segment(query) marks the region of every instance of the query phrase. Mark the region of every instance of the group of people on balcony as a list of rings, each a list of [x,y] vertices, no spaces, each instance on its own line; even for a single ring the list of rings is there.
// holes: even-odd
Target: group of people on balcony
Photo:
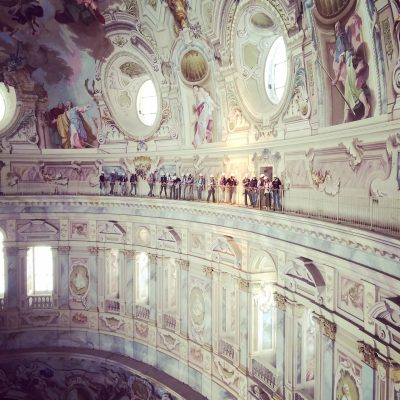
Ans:
[[[219,202],[228,203],[234,205],[237,201],[237,188],[241,187],[244,198],[244,203],[246,207],[255,207],[277,210],[281,210],[281,195],[282,183],[278,177],[270,178],[262,173],[258,178],[255,174],[251,177],[246,174],[241,182],[233,175],[228,176],[224,173],[217,179],[212,173],[207,178],[201,173],[195,176],[190,173],[184,174],[181,178],[175,173],[162,173],[157,177],[157,171],[149,173],[145,179],[147,182],[149,190],[147,194],[148,197],[154,197],[157,195],[161,198],[167,198],[176,200],[201,201],[205,199],[208,202]],[[128,178],[127,174],[114,171],[108,177],[102,172],[99,179],[100,189],[100,195],[138,196],[138,184],[139,176],[135,171]],[[106,187],[109,183],[109,189]]]

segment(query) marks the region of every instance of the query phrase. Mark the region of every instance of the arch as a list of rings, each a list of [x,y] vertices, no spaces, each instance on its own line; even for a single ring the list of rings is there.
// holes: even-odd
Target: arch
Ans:
[[[250,263],[249,270],[252,272],[272,272],[276,273],[277,272],[277,268],[276,264],[271,255],[271,254],[264,250],[257,250],[252,257],[252,259]]]
[[[322,296],[325,291],[325,279],[320,271],[310,259],[303,257],[299,257],[289,262],[284,269],[284,274],[286,277],[290,289],[301,292],[307,296],[313,298],[320,303],[324,302]]]
[[[212,256],[212,260],[223,263],[227,264],[231,264],[237,268],[241,268],[242,262],[242,252],[240,247],[233,237],[224,235],[215,240],[211,247]]]

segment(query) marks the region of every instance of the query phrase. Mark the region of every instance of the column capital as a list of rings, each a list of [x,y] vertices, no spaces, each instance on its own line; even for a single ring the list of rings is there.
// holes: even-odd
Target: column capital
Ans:
[[[321,316],[318,316],[318,321],[320,328],[321,333],[333,341],[335,341],[336,337],[337,326],[336,323],[332,322]]]
[[[277,308],[283,311],[286,311],[286,306],[287,300],[285,296],[277,292],[274,292],[274,298]]]
[[[99,248],[97,247],[88,247],[88,250],[91,255],[93,255],[97,256],[99,251]]]
[[[370,345],[363,342],[358,342],[358,350],[361,355],[362,355],[363,361],[366,364],[372,368],[375,369],[377,368],[378,350],[373,347]]]
[[[148,255],[150,262],[154,263],[158,261],[156,260],[160,257],[156,254],[153,254],[152,253],[148,254]]]
[[[58,249],[58,253],[61,254],[69,254],[69,253],[71,249],[71,247],[69,246],[59,246]]]
[[[123,250],[124,255],[128,257],[134,258],[136,253],[136,251],[132,250]]]
[[[9,257],[16,256],[18,253],[19,249],[16,247],[5,247],[4,249],[7,256]]]
[[[208,266],[203,266],[202,270],[206,277],[211,278],[212,278],[212,273],[213,275],[214,269],[212,267]]]
[[[189,268],[189,263],[190,265],[189,261],[180,259],[176,259],[176,263],[182,270],[186,270],[186,272]]]
[[[241,278],[239,281],[239,286],[240,290],[244,290],[244,291],[248,290],[250,286],[250,282],[246,280]]]

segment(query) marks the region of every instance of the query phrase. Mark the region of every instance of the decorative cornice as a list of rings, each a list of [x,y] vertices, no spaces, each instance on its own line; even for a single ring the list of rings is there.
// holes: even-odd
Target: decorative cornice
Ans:
[[[146,211],[153,216],[158,212],[170,218],[167,214],[180,215],[190,213],[197,221],[199,217],[214,219],[224,218],[224,227],[231,227],[230,221],[234,222],[236,228],[241,222],[253,225],[263,229],[270,229],[267,235],[275,238],[273,232],[279,230],[288,231],[302,237],[309,237],[343,246],[381,257],[393,262],[400,262],[400,256],[396,239],[361,230],[354,234],[354,228],[328,223],[322,227],[318,221],[309,220],[305,223],[296,217],[285,215],[274,215],[273,217],[260,220],[258,212],[254,210],[251,214],[240,209],[216,207],[208,207],[201,204],[197,207],[193,204],[162,202],[137,199],[133,202],[129,199],[103,198],[94,197],[89,200],[77,195],[76,200],[49,196],[40,200],[25,196],[23,202],[3,195],[0,199],[0,208],[7,205],[14,206],[21,203],[27,206],[46,207],[46,212],[51,212],[48,207],[59,207],[63,204],[69,207],[75,206],[80,207],[86,206],[105,207],[125,207],[127,213],[132,214],[132,210],[146,217]],[[200,219],[198,223],[206,223]],[[255,230],[254,234],[262,234]],[[299,246],[304,245],[299,241]]]
[[[16,247],[6,247],[5,250],[5,252],[8,257],[15,256],[18,254],[19,249]]]
[[[361,355],[362,353],[363,362],[365,363],[372,368],[375,369],[377,368],[378,350],[367,344],[363,342],[359,342],[358,346],[358,350]]]
[[[285,296],[277,292],[274,292],[274,298],[277,308],[283,311],[286,311],[286,304],[287,300]]]
[[[320,328],[322,334],[327,337],[333,341],[335,341],[336,337],[337,326],[336,323],[330,321],[321,316],[318,316],[318,320]]]

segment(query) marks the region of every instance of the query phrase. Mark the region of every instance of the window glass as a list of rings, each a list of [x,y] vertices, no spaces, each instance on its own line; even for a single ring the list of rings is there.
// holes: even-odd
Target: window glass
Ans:
[[[5,289],[5,277],[4,260],[3,243],[4,237],[2,233],[0,231],[0,298],[2,298],[4,297]]]
[[[154,84],[152,80],[146,80],[142,85],[139,90],[137,100],[137,110],[139,118],[142,123],[147,126],[151,126],[154,124],[157,114],[158,107],[158,103],[156,91]]]
[[[28,295],[50,294],[53,290],[53,259],[51,247],[39,246],[28,248],[27,259],[27,279]]]
[[[5,100],[2,93],[0,93],[0,122],[2,121],[5,115]]]
[[[279,37],[273,44],[269,52],[265,68],[265,81],[266,91],[269,98],[274,104],[278,104],[282,98],[286,86],[287,76],[287,58],[286,49],[283,37]]]

